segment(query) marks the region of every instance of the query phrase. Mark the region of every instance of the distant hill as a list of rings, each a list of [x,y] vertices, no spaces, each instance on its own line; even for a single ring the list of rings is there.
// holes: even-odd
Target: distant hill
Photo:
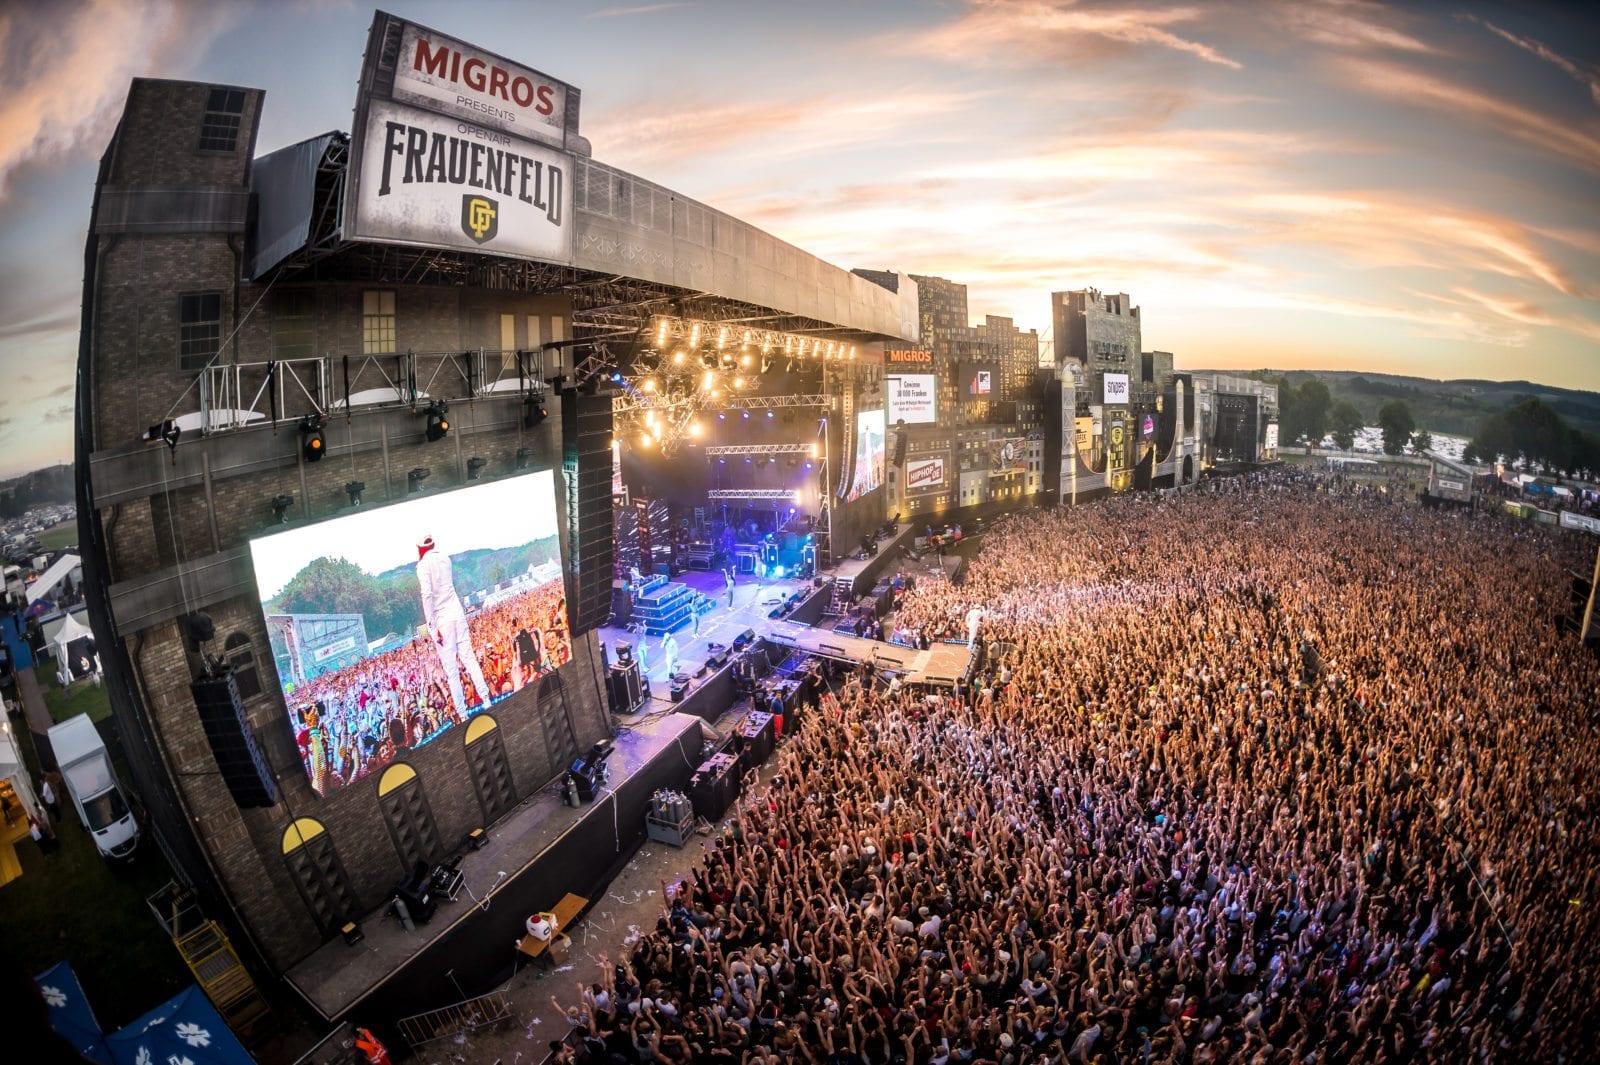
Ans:
[[[1368,425],[1375,424],[1378,407],[1390,399],[1403,399],[1411,409],[1417,426],[1435,432],[1472,437],[1484,416],[1504,410],[1531,396],[1556,409],[1571,426],[1600,436],[1600,393],[1560,388],[1521,380],[1504,382],[1471,379],[1439,380],[1362,371],[1246,370],[1195,371],[1229,373],[1264,379],[1286,376],[1296,387],[1309,378],[1318,378],[1328,385],[1334,403],[1347,399],[1361,411]]]
[[[25,513],[32,505],[54,503],[73,503],[75,498],[75,486],[72,464],[62,464],[30,472],[0,483],[0,517],[12,517]]]

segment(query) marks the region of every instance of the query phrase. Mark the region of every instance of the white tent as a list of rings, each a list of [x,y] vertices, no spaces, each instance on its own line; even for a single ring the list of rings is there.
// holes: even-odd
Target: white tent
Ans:
[[[0,723],[0,779],[9,779],[17,799],[25,805],[26,812],[37,817],[46,815],[36,797],[26,765],[11,733],[9,723]]]
[[[78,555],[64,554],[54,563],[34,582],[27,588],[27,601],[29,605],[48,596],[51,591],[66,577],[81,569],[81,561]],[[81,582],[81,572],[75,580]]]
[[[71,666],[69,648],[74,641],[86,637],[93,639],[93,632],[73,615],[68,614],[53,640],[54,654],[58,664],[57,678],[64,687],[70,684],[74,678]],[[91,656],[90,665],[91,673],[98,676],[101,670],[98,654]]]

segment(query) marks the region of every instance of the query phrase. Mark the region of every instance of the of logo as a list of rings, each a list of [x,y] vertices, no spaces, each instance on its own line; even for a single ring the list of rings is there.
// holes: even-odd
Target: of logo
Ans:
[[[942,460],[934,460],[922,463],[915,463],[910,466],[907,472],[907,488],[930,487],[942,484],[944,479],[944,464]]]
[[[494,238],[498,231],[498,206],[497,201],[478,195],[467,194],[463,196],[461,225],[463,230],[468,237],[481,244]]]

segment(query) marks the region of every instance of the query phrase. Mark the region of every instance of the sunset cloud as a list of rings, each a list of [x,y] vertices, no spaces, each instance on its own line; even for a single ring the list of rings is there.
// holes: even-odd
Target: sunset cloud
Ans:
[[[1580,63],[1560,53],[1539,41],[1517,35],[1475,15],[1464,14],[1459,17],[1482,26],[1493,34],[1550,64],[1586,88],[1595,104],[1600,106],[1600,70]]]
[[[1082,59],[1113,56],[1134,47],[1146,46],[1186,54],[1206,62],[1238,71],[1243,65],[1204,42],[1178,34],[1169,28],[1199,21],[1204,13],[1195,6],[1161,7],[1080,6],[1068,0],[1052,3],[1041,0],[977,0],[963,17],[912,38],[910,50],[965,61],[1006,49],[1026,53],[1036,60]]]

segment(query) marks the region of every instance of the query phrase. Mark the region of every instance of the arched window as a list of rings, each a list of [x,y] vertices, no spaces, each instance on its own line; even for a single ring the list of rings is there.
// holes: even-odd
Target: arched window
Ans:
[[[331,836],[320,821],[300,817],[286,828],[282,841],[282,850],[288,870],[314,920],[325,937],[335,935],[346,921],[355,920],[363,911],[333,846]]]
[[[498,724],[492,716],[481,713],[472,718],[466,730],[465,747],[468,765],[483,814],[485,827],[491,824],[515,806],[518,798]]]
[[[419,777],[409,763],[397,762],[387,768],[379,778],[378,787],[379,806],[404,870],[409,873],[418,862],[432,866],[444,853]]]
[[[262,689],[251,639],[246,633],[236,631],[227,637],[224,647],[224,658],[234,672],[235,680],[241,699],[247,701],[261,694]]]

